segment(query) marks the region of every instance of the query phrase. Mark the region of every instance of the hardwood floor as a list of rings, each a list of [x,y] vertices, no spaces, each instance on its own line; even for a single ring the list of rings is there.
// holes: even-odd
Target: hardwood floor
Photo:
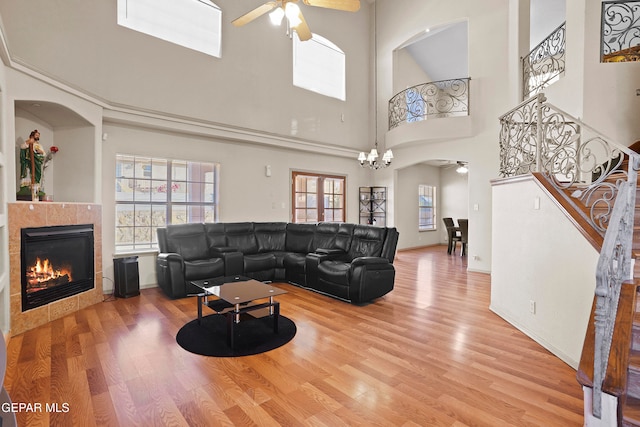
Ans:
[[[180,327],[197,316],[195,298],[170,301],[157,289],[143,290],[139,297],[107,301],[10,339],[5,384],[14,403],[42,404],[43,411],[17,413],[19,426],[153,426],[298,425],[331,426],[350,425],[407,426],[582,426],[582,392],[575,378],[575,371],[489,310],[490,275],[466,272],[466,259],[447,255],[445,246],[399,252],[396,259],[397,274],[395,291],[369,305],[358,307],[286,284],[277,284],[290,293],[279,297],[282,314],[297,322],[298,333],[292,341],[281,348],[260,355],[237,358],[209,358],[188,353],[176,344],[175,336]],[[59,412],[46,412],[46,403],[58,403]]]

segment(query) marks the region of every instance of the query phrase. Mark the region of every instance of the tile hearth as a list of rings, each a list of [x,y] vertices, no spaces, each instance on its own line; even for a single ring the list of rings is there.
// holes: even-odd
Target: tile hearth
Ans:
[[[17,202],[8,204],[9,254],[11,276],[10,277],[10,332],[13,337],[41,325],[99,302],[103,300],[102,271],[102,249],[101,205],[84,203],[24,202]],[[95,257],[94,274],[94,289],[56,301],[41,307],[22,312],[21,274],[20,255],[21,246],[20,241],[22,228],[31,227],[39,227],[77,224],[94,224],[94,253]]]

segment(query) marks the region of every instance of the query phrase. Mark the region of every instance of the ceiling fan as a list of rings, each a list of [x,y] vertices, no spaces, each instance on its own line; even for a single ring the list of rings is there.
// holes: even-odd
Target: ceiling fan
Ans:
[[[311,39],[312,34],[297,4],[298,0],[277,0],[267,2],[231,22],[234,26],[241,27],[267,13],[269,13],[271,21],[274,25],[279,25],[286,16],[287,30],[287,34],[291,35],[292,30],[296,31],[300,40],[305,41]],[[352,12],[358,11],[360,7],[360,0],[302,0],[305,5]]]

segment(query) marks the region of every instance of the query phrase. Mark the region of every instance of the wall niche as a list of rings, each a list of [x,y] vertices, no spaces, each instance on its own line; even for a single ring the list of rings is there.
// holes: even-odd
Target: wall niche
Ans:
[[[16,100],[15,105],[15,161],[16,165],[15,192],[19,190],[20,176],[20,147],[28,138],[30,133],[37,129],[40,133],[40,143],[47,154],[53,145],[59,149],[53,156],[52,160],[44,170],[43,191],[56,202],[94,202],[96,184],[95,180],[96,158],[96,130],[94,125],[77,113],[58,103],[36,100]]]

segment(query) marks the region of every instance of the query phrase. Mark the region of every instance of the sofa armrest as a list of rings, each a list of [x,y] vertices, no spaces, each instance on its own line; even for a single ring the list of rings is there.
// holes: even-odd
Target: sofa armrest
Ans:
[[[370,267],[380,266],[391,265],[388,259],[380,257],[357,257],[352,260],[351,263],[352,268],[359,266],[372,266]]]
[[[171,298],[180,298],[186,296],[186,286],[184,278],[184,260],[182,256],[176,253],[159,253],[156,260],[156,271],[158,286]]]
[[[315,289],[318,281],[318,268],[320,264],[324,261],[337,259],[341,256],[345,254],[342,250],[335,250],[338,252],[331,253],[320,253],[317,249],[316,252],[310,253],[306,255],[305,260],[305,273],[307,286]]]
[[[386,294],[394,288],[395,269],[388,259],[380,257],[357,257],[351,263],[349,289],[349,298],[351,302],[357,304],[369,302]]]
[[[333,248],[335,249],[323,248],[319,248],[315,250],[315,253],[325,255],[332,255],[336,256],[336,255],[340,256],[346,254],[346,252],[341,249]]]

